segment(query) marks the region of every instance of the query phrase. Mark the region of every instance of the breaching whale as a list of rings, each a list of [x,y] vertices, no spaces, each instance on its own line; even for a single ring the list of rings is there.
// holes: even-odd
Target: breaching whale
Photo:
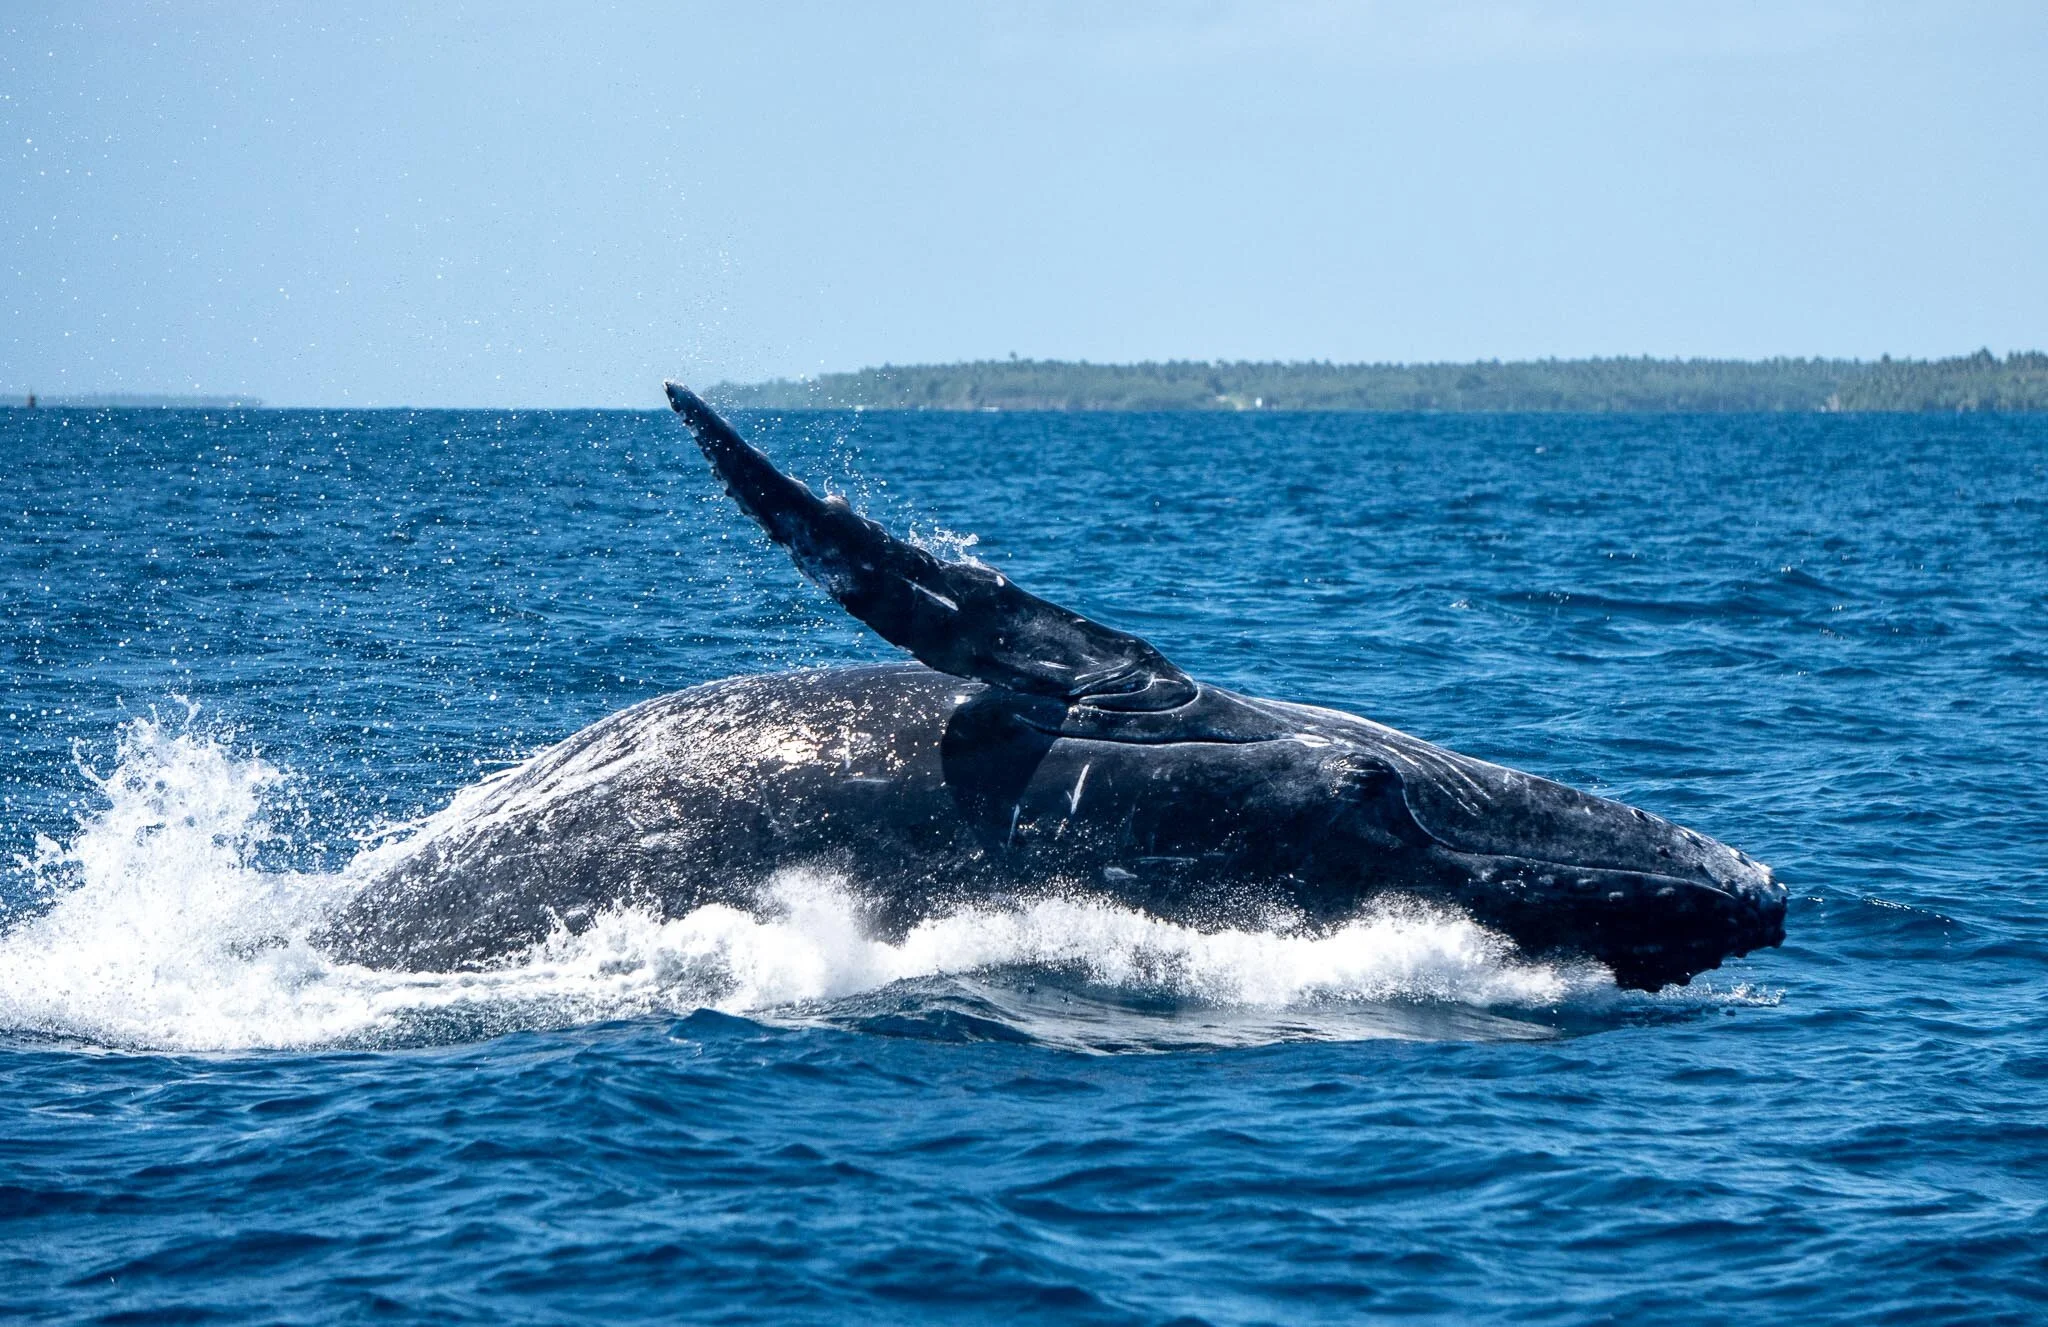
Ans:
[[[1535,956],[1584,954],[1609,966],[1621,986],[1655,990],[1782,939],[1786,892],[1767,867],[1716,841],[1644,811],[1463,755],[1347,713],[1232,693],[1191,679],[1148,642],[1033,596],[983,564],[943,560],[780,472],[693,393],[671,382],[667,395],[733,498],[835,601],[918,662],[732,678],[652,699],[601,720],[465,796],[461,815],[433,830],[357,895],[318,941],[338,957],[384,967],[437,970],[486,965],[618,905],[676,917],[712,902],[762,910],[768,878],[785,867],[822,866],[855,881],[875,933],[892,936],[952,908],[1057,893],[1097,895],[1185,924],[1329,927],[1384,899],[1407,897],[1462,910]]]

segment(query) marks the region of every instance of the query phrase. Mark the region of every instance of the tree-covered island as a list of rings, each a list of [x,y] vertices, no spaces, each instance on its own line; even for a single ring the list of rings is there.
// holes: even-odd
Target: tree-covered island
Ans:
[[[1971,356],[1936,360],[1878,359],[1671,360],[1628,358],[1439,364],[1223,363],[1175,361],[1121,365],[1018,359],[940,365],[884,366],[805,379],[718,385],[711,394],[729,407],[762,409],[1066,410],[1294,410],[1501,412],[2048,411],[2048,354],[2029,352],[1998,357],[1982,350]]]

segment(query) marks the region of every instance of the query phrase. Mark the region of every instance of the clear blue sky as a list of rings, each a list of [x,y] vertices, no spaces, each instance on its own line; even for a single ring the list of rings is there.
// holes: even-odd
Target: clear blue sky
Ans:
[[[43,4],[11,0],[0,13],[0,132],[7,172],[0,210],[0,390],[246,392],[277,404],[658,405],[662,375],[700,382],[973,357],[1415,360],[1601,355],[1941,354],[2048,346],[2048,3],[1403,3],[491,5]]]

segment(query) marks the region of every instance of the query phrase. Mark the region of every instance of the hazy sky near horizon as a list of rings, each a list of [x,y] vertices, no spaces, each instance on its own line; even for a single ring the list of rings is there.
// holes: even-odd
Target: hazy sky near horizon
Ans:
[[[963,358],[1448,360],[1627,354],[1710,356],[1941,354],[2048,347],[2048,3],[2006,3],[1378,3],[571,5],[55,4],[12,2],[0,16],[0,137],[8,146],[0,229],[0,391],[247,393],[276,404],[657,405],[664,374],[699,383]]]

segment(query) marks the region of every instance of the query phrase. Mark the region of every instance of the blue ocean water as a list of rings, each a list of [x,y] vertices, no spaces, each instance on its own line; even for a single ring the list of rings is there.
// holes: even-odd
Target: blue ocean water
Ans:
[[[0,1318],[30,1322],[407,1321],[1599,1322],[2039,1322],[2048,1297],[2048,421],[2013,418],[800,415],[739,421],[778,458],[931,540],[960,540],[1038,593],[1146,635],[1192,673],[1241,690],[1336,706],[1665,813],[1767,860],[1793,888],[1788,943],[1656,996],[1622,993],[1588,965],[1527,963],[1458,919],[1369,919],[1329,937],[1195,933],[1110,908],[957,919],[894,947],[861,936],[837,880],[792,877],[787,917],[650,919],[483,974],[379,974],[329,963],[303,939],[353,888],[352,864],[481,777],[632,701],[728,674],[889,657],[729,509],[675,420],[663,413],[43,411],[0,414],[10,487],[0,523]]]

